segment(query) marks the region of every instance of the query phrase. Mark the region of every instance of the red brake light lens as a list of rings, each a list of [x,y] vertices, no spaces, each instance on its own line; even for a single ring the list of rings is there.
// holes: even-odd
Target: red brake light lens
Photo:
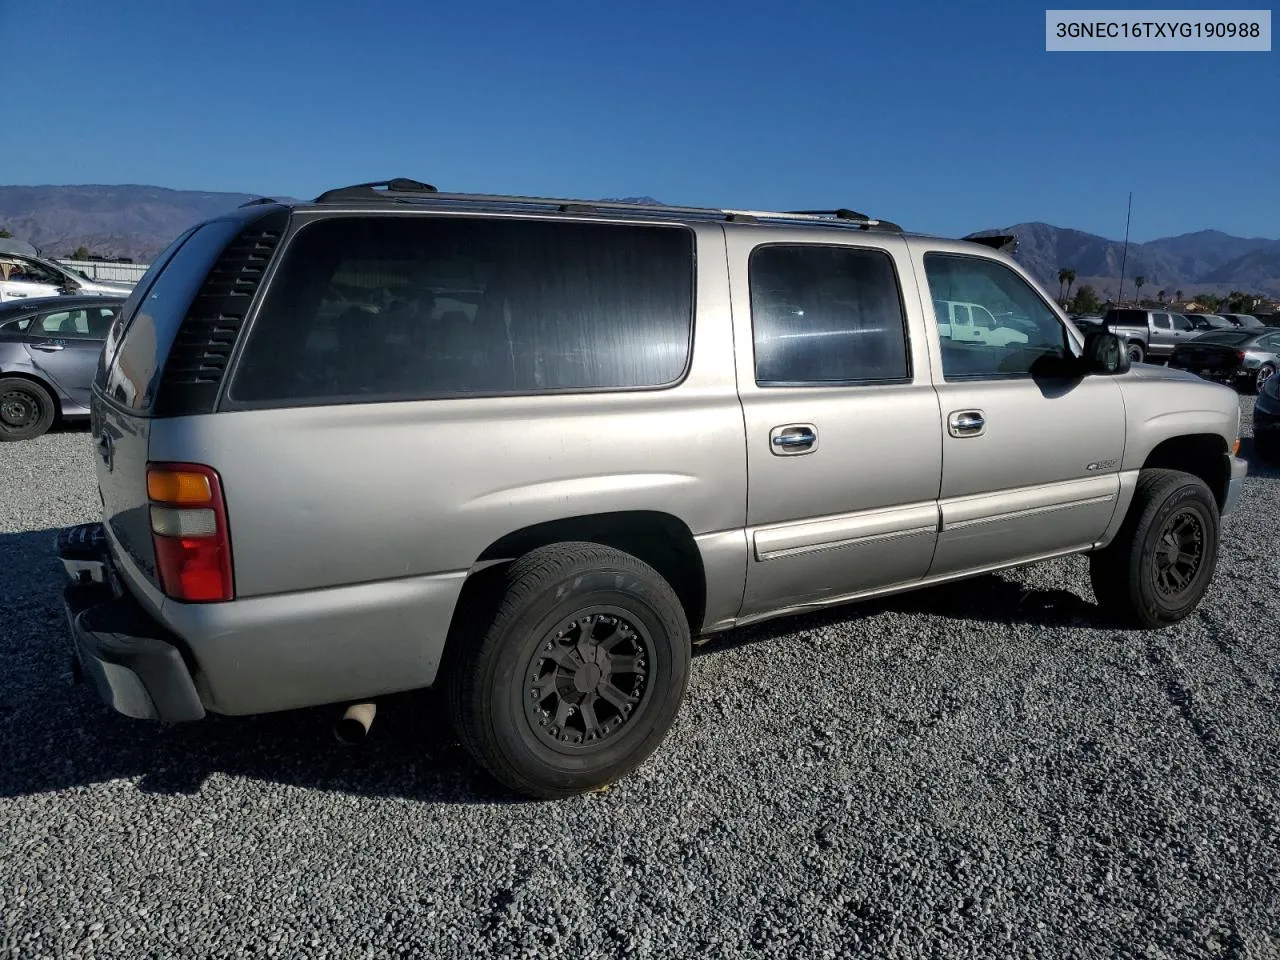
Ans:
[[[205,465],[182,463],[157,463],[148,465],[148,488],[152,534],[161,589],[170,598],[184,602],[218,602],[234,599],[231,552],[226,514],[219,477],[215,471]]]

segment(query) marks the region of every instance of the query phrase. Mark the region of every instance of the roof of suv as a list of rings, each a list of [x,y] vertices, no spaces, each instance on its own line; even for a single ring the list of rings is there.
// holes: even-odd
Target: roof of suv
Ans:
[[[370,204],[404,204],[444,210],[466,210],[506,213],[534,212],[609,217],[672,219],[687,221],[720,221],[738,223],[759,223],[849,228],[864,231],[884,231],[906,236],[929,236],[907,232],[897,224],[848,209],[784,211],[691,207],[617,200],[598,200],[489,194],[443,193],[431,184],[406,178],[395,178],[327,190],[311,201],[279,200],[264,198],[248,201],[243,207],[277,204],[301,211],[315,211],[339,208],[368,208]],[[1000,251],[1009,252],[1016,243],[1015,237],[1001,234],[984,235],[972,234],[961,238]]]

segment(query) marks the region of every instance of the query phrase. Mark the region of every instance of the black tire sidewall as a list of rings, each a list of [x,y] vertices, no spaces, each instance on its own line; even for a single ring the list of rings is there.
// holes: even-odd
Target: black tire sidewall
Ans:
[[[1219,545],[1219,518],[1215,503],[1202,483],[1188,477],[1186,482],[1172,488],[1145,517],[1138,531],[1130,572],[1144,620],[1150,623],[1173,623],[1186,617],[1201,601],[1215,572]],[[1156,590],[1153,574],[1156,550],[1164,527],[1170,517],[1188,507],[1197,510],[1205,538],[1204,555],[1194,580],[1178,601],[1171,603]]]
[[[489,720],[494,740],[507,764],[522,778],[568,792],[619,778],[641,763],[662,740],[679,710],[687,685],[691,650],[683,615],[660,590],[630,569],[598,569],[585,572],[569,572],[504,623],[494,624],[493,629],[502,631],[487,681],[490,700]],[[536,651],[556,625],[579,610],[604,605],[618,607],[628,612],[648,634],[652,648],[645,695],[640,706],[617,733],[590,751],[561,752],[540,740],[527,719],[522,698],[527,693],[524,678]]]
[[[31,426],[19,433],[11,433],[0,431],[0,441],[23,441],[37,438],[47,432],[52,426],[56,418],[56,411],[53,398],[49,391],[40,384],[18,378],[0,379],[0,394],[16,390],[27,394],[37,406],[40,412],[40,418]]]
[[[1130,344],[1126,346],[1126,353],[1129,358],[1131,363],[1140,363],[1145,361],[1146,357],[1146,352],[1140,345],[1134,344]]]

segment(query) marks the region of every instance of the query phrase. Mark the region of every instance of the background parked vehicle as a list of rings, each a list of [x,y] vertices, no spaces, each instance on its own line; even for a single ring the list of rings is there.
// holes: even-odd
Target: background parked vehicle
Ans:
[[[1103,318],[1103,327],[1124,340],[1130,361],[1137,362],[1167,358],[1178,344],[1195,336],[1195,332],[1189,320],[1182,315],[1163,311],[1140,309],[1122,309],[1112,308],[1107,311]]]
[[[45,433],[59,417],[70,420],[89,417],[91,386],[108,329],[124,301],[124,297],[97,296],[61,296],[19,300],[0,304],[0,441],[27,440]]]
[[[1234,329],[1236,325],[1221,315],[1205,313],[1185,313],[1185,317],[1200,329],[1202,324],[1206,325],[1209,330],[1225,330]]]
[[[1265,328],[1265,325],[1256,316],[1245,314],[1227,313],[1220,315],[1229,321],[1236,327],[1248,329],[1254,329]]]
[[[1256,391],[1273,376],[1280,365],[1280,332],[1264,327],[1254,330],[1237,329],[1215,331],[1200,335],[1190,342],[1176,348],[1169,361],[1169,367],[1191,371],[1205,378]]]
[[[56,296],[79,295],[100,295],[126,298],[133,288],[127,284],[92,280],[55,261],[14,253],[0,253],[0,302]]]
[[[1280,461],[1280,377],[1271,376],[1258,392],[1253,411],[1253,430],[1255,447],[1262,458],[1274,462]]]

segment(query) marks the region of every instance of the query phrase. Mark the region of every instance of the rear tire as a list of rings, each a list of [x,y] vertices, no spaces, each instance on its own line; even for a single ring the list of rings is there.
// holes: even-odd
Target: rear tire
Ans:
[[[687,687],[691,653],[690,630],[682,607],[672,587],[651,567],[631,555],[596,543],[561,543],[535,550],[512,563],[497,594],[497,613],[479,617],[453,640],[461,645],[449,665],[445,695],[451,720],[462,745],[494,778],[522,795],[537,799],[561,798],[604,786],[629,774],[649,757],[665,737],[676,716]]]
[[[1191,474],[1165,469],[1142,470],[1127,517],[1113,543],[1091,555],[1090,572],[1096,598],[1103,611],[1125,625],[1154,629],[1174,624],[1191,614],[1202,599],[1217,566],[1220,511],[1206,483]]]
[[[33,439],[47,432],[56,418],[57,408],[52,396],[40,383],[20,378],[0,378],[0,441],[19,441]]]

